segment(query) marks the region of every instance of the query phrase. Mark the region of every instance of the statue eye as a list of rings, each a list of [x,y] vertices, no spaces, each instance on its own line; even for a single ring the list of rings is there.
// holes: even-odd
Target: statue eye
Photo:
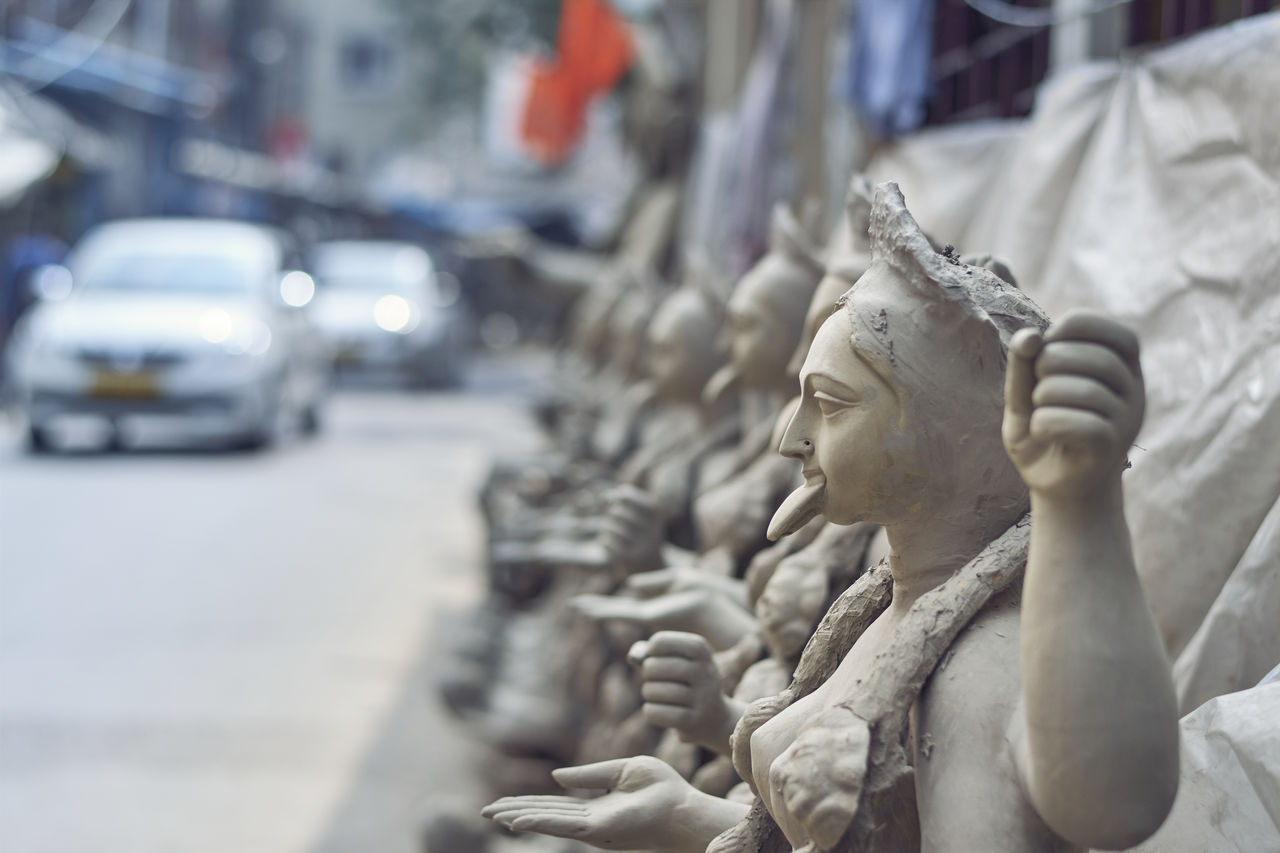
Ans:
[[[821,391],[816,391],[814,395],[820,410],[824,416],[829,416],[856,405],[856,402],[838,397],[832,395]]]

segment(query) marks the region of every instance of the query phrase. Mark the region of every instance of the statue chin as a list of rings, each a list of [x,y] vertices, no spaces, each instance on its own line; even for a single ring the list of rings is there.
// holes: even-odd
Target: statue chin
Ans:
[[[814,477],[791,493],[774,514],[768,526],[767,537],[770,541],[775,541],[796,531],[822,512],[825,497],[826,483],[825,478]]]

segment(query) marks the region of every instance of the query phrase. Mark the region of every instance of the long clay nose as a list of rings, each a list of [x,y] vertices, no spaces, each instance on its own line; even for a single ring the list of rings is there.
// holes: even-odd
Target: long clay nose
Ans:
[[[804,459],[813,452],[813,446],[809,436],[810,432],[809,427],[810,419],[807,414],[807,407],[802,403],[793,416],[784,433],[778,448],[780,454],[789,458]]]

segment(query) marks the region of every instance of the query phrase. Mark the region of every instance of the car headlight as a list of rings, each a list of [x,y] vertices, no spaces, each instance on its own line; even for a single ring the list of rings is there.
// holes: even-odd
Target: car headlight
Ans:
[[[268,326],[259,320],[237,322],[230,313],[221,309],[210,309],[200,317],[198,325],[200,336],[209,343],[219,345],[222,352],[231,356],[254,355],[263,355],[271,345],[271,332]]]
[[[380,298],[374,305],[374,319],[379,328],[389,332],[404,334],[411,332],[418,322],[417,312],[412,304],[403,297],[395,294],[390,294]]]

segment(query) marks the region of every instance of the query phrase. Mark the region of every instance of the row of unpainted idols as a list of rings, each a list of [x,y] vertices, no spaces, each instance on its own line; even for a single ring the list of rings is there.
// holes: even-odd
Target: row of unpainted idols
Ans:
[[[1179,761],[1181,731],[1166,655],[1138,581],[1125,522],[1121,478],[1145,408],[1137,339],[1128,329],[1097,313],[1073,312],[1052,323],[999,262],[938,250],[912,218],[896,185],[854,180],[846,220],[824,254],[797,219],[779,210],[770,251],[736,286],[723,309],[705,277],[665,297],[650,321],[651,292],[630,277],[601,288],[583,304],[576,328],[577,375],[563,378],[548,420],[560,442],[557,454],[505,468],[487,492],[495,584],[512,619],[536,626],[491,657],[486,699],[491,740],[508,754],[589,761],[552,774],[578,797],[549,791],[501,798],[483,812],[504,827],[624,850],[1055,851],[1070,849],[1265,849],[1260,837],[1234,838],[1205,812],[1224,793],[1221,780]],[[1280,684],[1263,684],[1254,699],[1280,709]]]

